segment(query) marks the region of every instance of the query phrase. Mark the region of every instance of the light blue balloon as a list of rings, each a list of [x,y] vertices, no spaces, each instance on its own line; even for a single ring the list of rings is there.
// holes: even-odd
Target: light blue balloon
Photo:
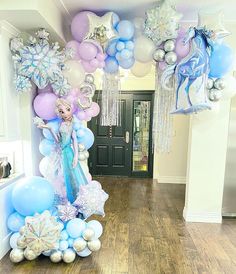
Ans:
[[[48,251],[44,251],[42,254],[45,256],[50,256],[52,252],[52,250],[46,250]]]
[[[134,48],[134,42],[130,40],[130,41],[125,42],[125,48],[131,50],[131,52]]]
[[[72,238],[70,238],[67,240],[69,247],[73,247],[74,239]]]
[[[54,133],[58,134],[59,130],[60,122],[62,120],[58,119],[55,119],[50,121],[47,123],[47,127],[48,125],[54,132]],[[51,133],[48,129],[43,129],[43,134],[45,138],[51,141],[54,141],[53,135]]]
[[[115,13],[113,11],[112,21],[113,27],[116,28],[120,20],[119,16]]]
[[[14,232],[18,232],[19,231],[21,227],[25,225],[25,217],[21,215],[17,212],[12,213],[8,218],[7,221],[7,226],[10,230]]]
[[[41,213],[46,210],[51,208],[53,204],[54,200],[54,191],[52,185],[44,178],[37,176],[33,176],[31,177],[27,177],[23,179],[18,183],[17,183],[12,192],[12,203],[16,211],[18,211],[21,215],[26,216],[31,216],[37,213]]]
[[[93,132],[89,129],[88,128],[84,128],[83,130],[84,134],[82,136],[78,136],[77,134],[77,137],[78,143],[82,143],[85,147],[87,149],[88,149],[93,145],[94,141],[94,136]]]
[[[62,251],[66,250],[68,247],[69,246],[67,241],[65,240],[61,240],[63,241],[59,241],[59,249]]]
[[[67,223],[66,228],[66,230],[68,234],[71,238],[77,238],[81,236],[83,231],[86,227],[86,225],[85,221],[82,220],[78,218],[75,218],[71,220]]]
[[[132,51],[131,51],[127,49],[123,49],[120,53],[121,59],[128,59],[132,57],[133,55]]]
[[[118,71],[119,65],[116,59],[113,57],[108,56],[105,60],[105,64],[104,71],[111,74],[116,73]]]
[[[85,249],[79,252],[77,252],[77,255],[81,257],[85,257],[89,256],[92,252],[86,247]]]
[[[94,231],[95,232],[94,239],[98,239],[102,234],[103,232],[103,228],[100,222],[96,220],[92,220],[88,222],[87,225],[88,228],[92,228]]]
[[[119,62],[119,64],[122,68],[127,69],[131,68],[134,64],[135,60],[134,58],[131,58],[127,59],[121,59]]]
[[[108,46],[106,52],[109,56],[115,56],[116,52],[117,52],[116,45],[117,41],[115,40],[113,40]]]
[[[59,224],[61,232],[64,228],[65,226],[65,224],[60,220],[58,220],[57,223]]]
[[[227,45],[223,43],[222,44],[216,43],[217,44],[213,44],[213,48],[210,57],[210,63],[209,61],[210,66],[210,70],[209,77],[214,78],[220,78],[222,77],[229,72],[232,68],[234,61],[235,58],[233,50]]]
[[[117,52],[115,56],[118,61],[118,63],[121,59],[121,52]]]
[[[76,131],[80,129],[82,125],[81,121],[74,115],[73,116],[73,129]]]
[[[42,140],[39,145],[39,150],[42,155],[46,156],[50,155],[53,150],[55,146],[55,143],[45,138],[45,139]]]
[[[122,51],[125,47],[125,43],[121,41],[118,41],[116,45],[116,49],[119,51]]]
[[[117,26],[117,30],[120,38],[120,40],[125,41],[132,39],[132,38],[134,35],[134,27],[133,23],[127,20],[123,20],[119,22]]]
[[[62,230],[64,231],[61,231],[60,238],[62,240],[66,240],[70,237],[69,236],[66,230]]]
[[[10,238],[10,245],[12,249],[17,248],[17,240],[20,236],[20,232],[19,234],[18,232],[13,234],[12,235]]]

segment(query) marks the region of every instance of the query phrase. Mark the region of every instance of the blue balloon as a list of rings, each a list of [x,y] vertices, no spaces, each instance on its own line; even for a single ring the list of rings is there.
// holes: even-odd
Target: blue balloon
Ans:
[[[73,247],[74,239],[72,238],[70,238],[67,240],[69,247]]]
[[[93,229],[95,233],[94,239],[98,239],[102,234],[103,232],[103,228],[100,222],[96,220],[92,220],[87,223],[87,227]]]
[[[113,11],[112,21],[113,27],[116,28],[120,20],[119,16],[115,13]]]
[[[13,235],[10,237],[10,245],[12,249],[19,247],[17,245],[17,241],[20,236],[21,236],[20,233],[16,232],[18,233],[11,234]]]
[[[88,128],[84,128],[83,130],[84,134],[82,136],[78,135],[77,136],[78,143],[82,143],[85,147],[87,149],[88,149],[93,145],[94,141],[94,136],[93,132],[89,129]]]
[[[133,50],[134,48],[134,42],[130,40],[130,41],[125,42],[125,47],[126,49]]]
[[[15,209],[17,211],[24,216],[31,216],[37,213],[41,213],[46,210],[52,207],[54,200],[54,193],[52,185],[45,179],[41,177],[37,176],[28,177],[23,179],[18,183],[17,183],[12,192],[12,202]]]
[[[221,78],[231,70],[234,62],[234,53],[232,49],[227,45],[223,43],[221,44],[217,43],[213,45],[213,48],[210,56],[210,60],[209,65],[210,63],[210,68],[209,77],[214,78]]]
[[[61,231],[60,238],[62,240],[66,240],[70,237],[69,236],[66,230],[62,230],[64,231]]]
[[[74,115],[73,116],[73,129],[76,131],[81,128],[82,124],[80,120]]]
[[[25,221],[25,217],[21,215],[17,212],[12,213],[8,218],[7,221],[7,226],[10,230],[14,232],[18,232],[23,225],[24,227]]]
[[[134,35],[134,27],[133,23],[127,20],[123,20],[119,22],[117,28],[118,33],[120,37],[120,40],[125,41],[132,39],[132,38]]]
[[[55,143],[45,138],[45,139],[42,140],[39,145],[39,150],[42,155],[46,156],[50,155],[53,150],[53,149],[55,145]]]
[[[117,52],[115,56],[118,61],[118,63],[121,59],[121,52]]]
[[[116,45],[116,49],[119,51],[122,51],[125,47],[125,43],[121,41],[118,41]]]
[[[119,64],[122,68],[127,69],[131,68],[134,64],[135,60],[134,58],[131,58],[127,59],[121,59],[119,62]]]
[[[133,56],[133,52],[127,49],[123,49],[120,53],[121,59],[128,59],[132,57]]]
[[[59,242],[59,249],[62,251],[66,250],[68,247],[69,246],[67,241],[65,240],[63,240]]]
[[[79,252],[77,252],[77,255],[81,257],[85,257],[89,256],[92,252],[86,247],[85,249]]]
[[[106,52],[109,56],[115,56],[116,52],[117,52],[116,48],[116,44],[117,42],[118,41],[114,40],[108,45]]]
[[[85,221],[82,220],[78,218],[75,218],[71,220],[67,223],[66,228],[66,230],[68,234],[71,238],[77,238],[81,236],[83,231],[86,227],[86,225]]]
[[[113,57],[107,57],[105,60],[105,64],[104,71],[108,73],[112,74],[117,72],[119,67],[117,60]]]
[[[55,119],[50,121],[46,124],[57,134],[59,131],[60,122],[61,120],[59,119]],[[53,135],[51,133],[48,129],[43,129],[43,134],[45,138],[51,141],[54,141]]]

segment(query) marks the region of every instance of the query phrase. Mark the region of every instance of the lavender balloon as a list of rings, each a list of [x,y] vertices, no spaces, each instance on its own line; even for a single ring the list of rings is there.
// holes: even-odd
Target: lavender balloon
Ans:
[[[39,95],[40,92],[41,93],[49,93],[53,92],[53,90],[50,84],[48,84],[45,88],[41,89],[38,88],[37,90]]]
[[[53,93],[41,93],[35,97],[33,105],[36,113],[39,117],[45,120],[51,120],[57,117],[57,116],[55,112],[55,106],[56,100],[59,98]]]
[[[79,47],[79,55],[82,57],[80,58],[86,61],[90,61],[93,60],[96,56],[98,52],[98,50],[96,46],[92,43],[88,42],[82,42]]]

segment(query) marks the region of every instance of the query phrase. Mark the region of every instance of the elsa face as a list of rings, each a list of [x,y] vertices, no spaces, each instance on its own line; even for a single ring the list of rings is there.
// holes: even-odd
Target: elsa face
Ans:
[[[70,106],[66,106],[61,104],[61,105],[58,106],[58,111],[59,115],[63,120],[67,121],[71,120],[72,116],[72,110]]]

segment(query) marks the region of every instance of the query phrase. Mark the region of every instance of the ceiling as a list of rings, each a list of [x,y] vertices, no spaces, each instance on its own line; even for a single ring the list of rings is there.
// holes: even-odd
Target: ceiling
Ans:
[[[89,10],[94,11],[98,14],[110,10],[118,13],[122,18],[131,19],[137,16],[144,16],[145,10],[152,6],[161,1],[161,0],[154,1],[152,0],[54,0],[57,5],[63,12],[67,20],[71,21],[71,18],[78,12],[82,10]],[[234,0],[181,0],[173,0],[176,4],[177,10],[183,14],[182,21],[196,21],[198,11],[202,9],[211,11],[212,10],[216,10],[223,9],[225,17],[225,21],[236,21],[235,11],[236,9],[236,1]]]

